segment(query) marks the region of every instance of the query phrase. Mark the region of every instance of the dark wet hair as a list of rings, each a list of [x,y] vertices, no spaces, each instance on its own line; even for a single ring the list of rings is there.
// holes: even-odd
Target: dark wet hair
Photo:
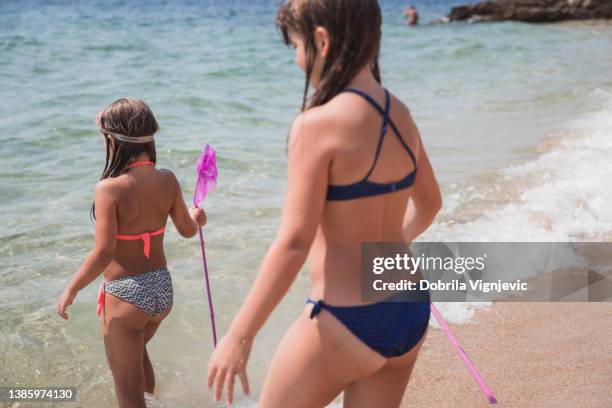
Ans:
[[[159,131],[159,126],[149,106],[140,99],[130,98],[121,98],[108,105],[98,116],[96,120],[105,141],[106,153],[105,165],[100,180],[119,176],[127,171],[129,165],[135,162],[142,153],[147,153],[152,162],[156,163],[156,156],[155,141],[144,143],[134,143],[117,140],[110,133],[114,133],[135,138],[153,135]],[[91,210],[91,216],[95,220],[95,201]]]
[[[304,41],[306,56],[306,76],[302,110],[325,104],[346,87],[362,68],[369,65],[376,80],[381,82],[378,60],[380,47],[382,18],[378,0],[284,0],[277,13],[276,25],[282,34],[284,41],[287,45],[291,44],[290,35],[298,35]],[[316,53],[316,48],[314,32],[317,27],[324,27],[329,33],[330,38],[329,53],[324,63],[316,92],[308,99],[308,94]]]

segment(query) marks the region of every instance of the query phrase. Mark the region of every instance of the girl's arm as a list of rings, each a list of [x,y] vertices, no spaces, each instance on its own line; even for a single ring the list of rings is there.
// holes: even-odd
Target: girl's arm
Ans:
[[[253,338],[288,290],[304,263],[315,235],[324,206],[328,180],[328,171],[331,161],[331,149],[326,147],[325,128],[312,111],[306,119],[304,112],[295,121],[291,131],[289,146],[288,171],[288,186],[280,228],[275,241],[269,249],[254,283],[240,310],[236,316],[227,334],[218,345],[209,361],[208,382],[209,389],[215,383],[215,399],[219,401],[225,382],[227,402],[232,404],[234,375],[239,374],[245,394],[249,392],[246,366]]]
[[[403,234],[406,241],[411,242],[414,240],[430,226],[442,205],[442,200],[439,186],[435,177],[434,172],[415,124],[414,128],[418,136],[419,145],[417,161],[418,172],[413,186],[411,192],[404,218],[403,227]]]
[[[180,184],[173,173],[169,172],[171,176],[173,185],[175,190],[175,200],[170,211],[170,216],[176,228],[180,235],[186,238],[190,238],[196,235],[199,229],[205,225],[207,221],[205,211],[199,208],[192,207],[188,210],[184,201]]]
[[[97,184],[95,191],[95,213],[96,217],[95,230],[94,247],[88,255],[79,270],[73,277],[60,297],[58,304],[58,314],[65,319],[69,319],[66,311],[67,307],[72,304],[79,291],[97,278],[111,262],[114,256],[115,251],[117,228],[117,197],[111,185],[106,179]]]

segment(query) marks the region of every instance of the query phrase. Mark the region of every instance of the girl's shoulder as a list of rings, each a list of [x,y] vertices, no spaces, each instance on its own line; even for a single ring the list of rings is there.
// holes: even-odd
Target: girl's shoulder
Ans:
[[[116,178],[108,178],[99,181],[96,185],[94,191],[95,202],[97,209],[103,204],[113,206],[117,206],[121,200],[123,195],[124,195],[123,190],[121,183],[116,180]]]
[[[374,117],[382,120],[383,114],[378,110],[385,108],[384,97],[379,94],[378,99],[374,98],[380,108],[375,108],[371,103],[365,100],[363,96],[348,92],[343,92],[336,96],[325,105],[330,112],[334,112],[343,125],[345,129],[349,129],[349,134],[356,129],[360,129]],[[398,129],[403,130],[402,134],[414,133],[416,127],[410,110],[405,103],[391,92],[388,90],[390,99],[390,118],[393,123]],[[384,95],[383,91],[379,92]]]
[[[170,182],[178,182],[178,181],[175,175],[170,169],[162,168],[161,169],[157,169],[158,173],[163,177],[165,178]]]
[[[96,195],[120,196],[131,191],[134,187],[134,185],[130,180],[126,174],[124,174],[117,177],[103,179],[96,184],[95,191]],[[156,169],[157,177],[156,184],[164,184],[173,188],[173,187],[178,185],[178,180],[172,171],[168,169]]]
[[[301,112],[293,121],[289,138],[289,150],[298,145],[304,146],[308,146],[310,151],[316,151],[320,153],[328,152],[333,149],[334,141],[335,118],[322,106],[318,106]]]
[[[120,193],[125,183],[125,180],[120,180],[121,175],[120,177],[107,178],[99,181],[95,187],[95,191],[96,195],[112,195]]]
[[[374,117],[382,117],[382,113],[376,111],[379,110],[371,105],[363,96],[350,92],[341,92],[323,105],[314,108],[307,111],[311,113],[312,120],[320,123],[324,126],[329,126],[336,127],[347,130],[359,129]],[[401,100],[389,92],[390,100],[391,115],[395,117],[411,118],[409,109]],[[384,109],[385,104],[382,89],[378,98],[373,98],[378,104],[380,109]]]
[[[171,170],[167,169],[159,169],[158,172],[162,176],[164,180],[164,184],[168,187],[165,190],[175,195],[181,191],[180,183],[175,175]]]
[[[339,145],[346,142],[347,136],[363,127],[366,121],[366,117],[364,113],[368,112],[362,101],[347,93],[340,93],[325,104],[310,108],[300,113],[293,122],[290,139],[290,145],[298,140],[309,141],[318,149],[329,150],[338,148]]]
[[[158,172],[163,179],[163,187],[161,189],[171,196],[173,202],[177,196],[181,196],[182,192],[179,180],[175,175],[170,169],[159,169]]]
[[[359,127],[359,120],[354,114],[354,101],[341,94],[335,97],[330,101],[322,105],[310,108],[300,113],[293,122],[291,130],[290,141],[290,146],[298,141],[309,142],[319,150],[327,151],[334,148],[341,140],[341,134],[346,132],[347,129]]]

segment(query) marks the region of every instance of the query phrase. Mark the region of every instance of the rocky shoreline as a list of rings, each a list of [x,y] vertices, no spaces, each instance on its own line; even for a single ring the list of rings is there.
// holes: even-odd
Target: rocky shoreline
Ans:
[[[556,22],[568,20],[607,19],[612,19],[612,0],[495,0],[469,5],[454,7],[448,16],[448,21],[500,21],[511,20],[535,23]]]

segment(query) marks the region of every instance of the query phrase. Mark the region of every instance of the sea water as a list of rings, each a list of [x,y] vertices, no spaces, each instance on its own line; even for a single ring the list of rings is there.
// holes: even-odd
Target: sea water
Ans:
[[[0,2],[0,295],[0,384],[77,386],[81,407],[105,407],[114,405],[113,383],[106,363],[95,306],[96,284],[81,291],[65,322],[54,313],[57,297],[92,245],[93,224],[88,217],[94,188],[104,163],[104,149],[92,119],[105,105],[122,96],[142,97],[152,107],[162,128],[157,137],[158,165],[175,171],[189,200],[195,184],[194,163],[206,142],[218,149],[219,187],[205,202],[209,220],[205,232],[218,329],[223,334],[242,301],[277,230],[285,186],[287,133],[301,103],[304,76],[294,63],[293,51],[283,45],[273,22],[278,1],[29,1]],[[459,1],[413,1],[421,13],[422,26],[408,28],[402,21],[403,1],[382,0],[384,16],[381,64],[384,85],[408,105],[417,123],[444,193],[444,208],[431,229],[420,239],[450,241],[519,241],[610,240],[612,228],[612,76],[612,23],[582,22],[542,25],[515,23],[426,25],[444,14]],[[156,370],[160,405],[176,407],[215,406],[203,383],[212,343],[198,241],[181,239],[171,226],[166,237],[166,251],[175,286],[176,306],[148,347]],[[281,336],[304,306],[309,284],[306,268],[256,339],[248,371],[257,396],[268,365]],[[445,304],[439,306],[451,322],[467,321],[481,304]],[[255,405],[246,398],[239,406]]]

